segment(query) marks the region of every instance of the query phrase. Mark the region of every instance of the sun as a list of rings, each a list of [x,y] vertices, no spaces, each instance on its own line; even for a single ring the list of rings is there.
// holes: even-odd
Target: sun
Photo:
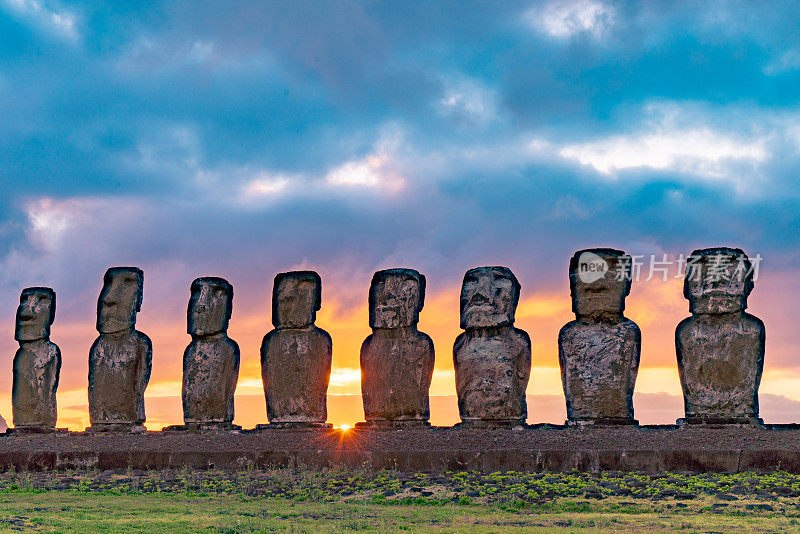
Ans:
[[[352,427],[351,425],[343,424],[337,427],[335,427],[339,429],[343,432],[346,432],[350,430]]]

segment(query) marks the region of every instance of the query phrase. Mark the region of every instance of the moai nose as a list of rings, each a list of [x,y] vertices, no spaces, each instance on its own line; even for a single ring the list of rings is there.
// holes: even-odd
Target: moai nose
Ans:
[[[19,319],[24,321],[31,320],[35,318],[35,316],[32,304],[30,302],[26,302],[20,305],[18,313]]]
[[[476,288],[475,292],[471,298],[471,302],[476,303],[482,303],[489,302],[491,298],[491,289],[489,285],[488,281],[481,281]]]

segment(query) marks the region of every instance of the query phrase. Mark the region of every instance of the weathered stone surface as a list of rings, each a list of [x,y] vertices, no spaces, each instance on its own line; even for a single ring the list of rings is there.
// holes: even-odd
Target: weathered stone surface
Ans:
[[[589,427],[582,429],[544,427],[517,430],[458,428],[403,428],[390,432],[320,429],[283,430],[265,433],[220,433],[212,437],[183,432],[151,432],[135,435],[77,433],[53,434],[10,434],[0,438],[0,470],[83,469],[142,469],[191,467],[240,469],[246,466],[300,465],[338,468],[431,471],[481,470],[486,471],[643,471],[651,473],[670,472],[765,472],[779,470],[800,473],[800,429],[725,428],[691,428]]]
[[[566,324],[558,334],[559,358],[566,401],[568,424],[634,424],[632,398],[639,364],[641,345],[641,334],[637,324],[623,316],[625,297],[629,294],[631,285],[631,258],[621,251],[612,249],[589,249],[579,251],[571,258],[569,271],[572,307],[577,319]],[[605,266],[604,272],[589,272],[589,264]]]
[[[327,390],[331,372],[332,352],[332,340],[327,332],[315,326],[316,311],[321,308],[321,277],[314,271],[292,271],[278,274],[275,278],[272,297],[272,321],[275,328],[264,337],[261,347],[261,362],[268,417],[271,426],[317,426],[326,425],[327,415]]]
[[[360,360],[362,375],[362,394],[367,427],[426,425],[430,417],[429,392],[435,359],[433,342],[429,336],[417,329],[419,314],[423,307],[425,294],[425,276],[412,269],[395,268],[376,272],[371,283],[369,295],[369,320],[373,333],[365,339],[361,349]]]
[[[531,342],[527,332],[513,327],[515,310],[519,299],[520,285],[513,273],[506,267],[481,267],[468,270],[463,281],[460,299],[461,327],[466,331],[458,336],[454,345],[453,354],[459,410],[463,424],[479,425],[483,424],[512,425],[523,424],[527,416],[525,393],[530,374],[531,360]]]
[[[234,418],[234,394],[239,375],[240,353],[238,344],[227,336],[227,330],[233,307],[233,288],[225,279],[214,277],[204,277],[193,280],[187,314],[187,331],[193,339],[184,352],[182,394],[184,421],[188,426],[230,426]]]
[[[41,287],[33,287],[22,290],[16,316],[15,338],[20,346],[14,357],[13,366],[12,408],[15,430],[45,431],[54,429],[57,418],[56,391],[58,386],[61,363],[60,348],[49,340],[51,326],[55,318],[56,304],[56,294],[51,288]]]
[[[676,329],[676,346],[678,366],[685,403],[685,423],[718,424],[759,424],[758,411],[758,389],[762,373],[765,348],[765,327],[760,319],[745,312],[748,296],[753,287],[751,263],[743,250],[721,247],[693,251],[687,266],[683,295],[689,300],[692,316],[682,321]]]
[[[145,334],[135,329],[136,314],[140,310],[143,293],[143,272],[136,267],[115,267],[107,270],[104,279],[104,285],[98,300],[97,329],[100,334],[91,347],[89,357],[89,384],[88,388],[89,412],[92,431],[140,431],[145,420],[144,392],[149,380],[152,363],[152,343]]]

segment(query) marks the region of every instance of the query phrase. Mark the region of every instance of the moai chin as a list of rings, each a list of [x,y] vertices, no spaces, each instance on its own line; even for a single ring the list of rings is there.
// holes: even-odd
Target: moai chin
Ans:
[[[191,285],[187,316],[187,331],[193,339],[184,352],[182,394],[185,428],[189,430],[220,429],[238,430],[232,423],[234,416],[234,394],[238,378],[240,359],[240,350],[238,344],[227,336],[227,331],[233,305],[233,287],[225,279],[216,277],[202,277],[194,280]]]
[[[262,378],[264,387],[269,425],[258,425],[258,429],[290,427],[332,427],[327,421],[327,390],[331,373],[332,355],[332,339],[327,332],[315,326],[316,311],[321,307],[321,279],[318,273],[311,271],[294,271],[281,273],[275,276],[272,295],[272,322],[275,328],[264,337],[261,347]]]
[[[372,279],[369,292],[369,322],[373,332],[363,342],[360,354],[360,364],[362,376],[362,395],[366,421],[355,426],[371,428],[414,426],[427,426],[430,417],[429,390],[432,378],[435,356],[433,343],[430,337],[417,329],[419,314],[424,305],[426,277],[414,269],[396,268],[376,272]]]
[[[577,251],[570,260],[569,273],[572,309],[577,318],[561,328],[558,340],[560,364],[569,425],[614,424],[635,424],[632,400],[640,357],[641,335],[639,327],[623,315],[625,300],[631,289],[631,257],[619,250],[602,248]]]
[[[461,326],[465,331],[456,338],[453,354],[459,410],[463,426],[516,426],[523,425],[527,416],[527,410],[525,393],[529,378],[531,365],[531,340],[526,332],[513,326],[514,316],[520,293],[520,285],[511,270],[505,267],[481,267],[468,270],[464,277],[460,299]]]
[[[56,304],[56,296],[53,289],[45,287],[29,287],[21,292],[20,303],[16,313],[15,338],[20,347],[16,352],[13,362],[12,409],[15,432],[54,432],[57,418],[56,392],[58,386],[61,363],[61,355],[59,347],[50,341],[50,328],[55,318]]]
[[[713,425],[717,424],[758,425],[762,423],[758,416],[758,389],[762,373],[765,350],[765,327],[760,319],[745,312],[748,297],[753,287],[753,272],[750,260],[741,249],[719,247],[694,251],[687,261],[683,295],[689,300],[692,316],[682,321],[676,329],[676,348],[679,373],[684,396],[685,416],[679,423]]]
[[[152,343],[144,333],[135,330],[136,314],[140,311],[143,293],[143,272],[135,267],[115,267],[107,270],[104,276],[104,284],[98,300],[97,311],[97,329],[100,334],[91,347],[89,357],[89,382],[88,391],[90,424],[89,431],[124,431],[135,432],[144,431],[145,414],[144,405],[144,392],[149,380],[152,363]]]

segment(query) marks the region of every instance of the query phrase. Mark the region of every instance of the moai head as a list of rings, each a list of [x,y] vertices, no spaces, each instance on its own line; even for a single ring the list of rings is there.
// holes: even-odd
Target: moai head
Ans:
[[[321,307],[321,279],[318,273],[311,271],[292,271],[277,274],[274,280],[272,299],[272,322],[275,328],[306,328],[314,324],[316,313]]]
[[[42,339],[48,339],[50,334],[50,327],[54,320],[56,308],[56,296],[53,289],[45,287],[32,287],[21,290],[20,303],[16,313],[15,340],[19,342],[35,341]]]
[[[233,297],[233,289],[230,283],[223,278],[215,277],[202,277],[194,280],[191,285],[191,293],[187,313],[187,332],[194,337],[208,336],[227,331],[229,321],[232,313]]]
[[[407,327],[416,325],[419,320],[419,314],[423,307],[424,303],[426,281],[425,276],[412,269],[397,268],[377,271],[372,278],[369,294],[369,319],[370,327],[374,329]]]
[[[572,308],[578,319],[587,319],[591,321],[613,321],[621,318],[625,305],[625,299],[631,288],[631,258],[622,251],[608,248],[597,248],[577,251],[570,260],[569,273]]]
[[[136,313],[140,310],[143,294],[143,273],[141,269],[134,267],[114,267],[108,269],[104,276],[104,285],[99,296],[97,310],[97,330],[103,334],[108,334],[133,329],[136,321]]]
[[[520,293],[520,285],[512,271],[505,267],[479,267],[467,271],[463,280],[460,299],[461,329],[493,327],[510,325],[514,324],[514,316]]]
[[[723,247],[694,250],[687,261],[683,295],[690,301],[690,313],[717,315],[737,312],[746,309],[748,296],[753,288],[753,273],[749,259],[743,250]]]

